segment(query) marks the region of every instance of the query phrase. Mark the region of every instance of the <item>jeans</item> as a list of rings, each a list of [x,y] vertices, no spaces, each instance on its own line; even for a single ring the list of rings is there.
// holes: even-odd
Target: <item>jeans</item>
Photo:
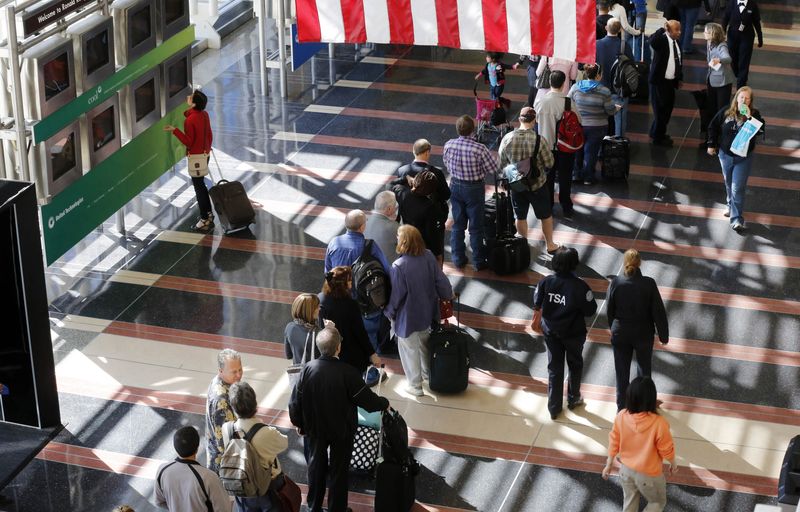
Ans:
[[[681,30],[682,28],[680,45],[683,52],[692,52],[693,50],[692,42],[694,35],[694,29],[699,15],[700,7],[696,7],[679,8],[680,16]]]
[[[622,109],[615,113],[614,118],[615,130],[614,135],[621,137],[625,136],[627,125],[627,118],[629,99],[613,93],[612,98],[613,103],[616,104],[622,105]]]
[[[467,182],[453,178],[450,185],[451,193],[451,204],[453,219],[453,224],[451,232],[451,242],[452,262],[457,267],[463,267],[466,263],[465,232],[468,226],[470,236],[470,243],[473,255],[473,262],[476,268],[486,266],[486,258],[484,242],[484,215],[485,187],[483,181],[477,182]]]
[[[192,177],[192,182],[195,192],[199,209],[201,214],[201,218],[207,218],[212,213],[212,209],[210,200],[208,190],[203,177]]]
[[[582,150],[582,160],[580,157],[580,151],[578,157],[575,162],[576,178],[584,180],[595,180],[595,169],[602,140],[607,133],[608,129],[607,125],[601,126],[584,126],[583,129],[585,141]]]
[[[398,349],[402,365],[409,387],[416,389],[422,389],[422,380],[428,378],[429,372],[429,356],[427,344],[430,336],[430,332],[426,330],[411,333],[405,338],[398,336]]]
[[[362,316],[363,323],[373,349],[377,351],[377,348],[379,344],[379,340],[378,336],[381,325],[381,320],[384,316],[382,311],[380,310],[366,316]]]
[[[503,92],[504,88],[504,83],[503,85],[491,86],[490,87],[490,99],[496,100],[500,98]]]
[[[730,221],[733,225],[735,222],[744,223],[744,219],[743,215],[747,181],[749,176],[752,163],[752,153],[746,157],[734,156],[728,154],[721,150],[718,154],[722,169],[726,190],[726,202],[730,210]]]
[[[663,474],[656,476],[649,476],[631,469],[624,465],[620,465],[619,474],[620,481],[623,491],[623,512],[639,512],[639,504],[641,496],[644,496],[648,503],[643,512],[661,512],[665,507],[667,498],[666,487],[666,481]]]

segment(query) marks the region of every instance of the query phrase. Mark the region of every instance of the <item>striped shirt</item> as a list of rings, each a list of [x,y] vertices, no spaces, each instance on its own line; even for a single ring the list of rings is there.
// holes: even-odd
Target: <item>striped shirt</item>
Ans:
[[[610,90],[596,81],[584,80],[573,85],[568,94],[572,100],[574,105],[573,110],[578,110],[583,127],[594,127],[607,125],[608,121],[608,116],[614,115],[616,111],[614,103],[613,103]]]
[[[443,151],[443,161],[452,177],[464,181],[482,181],[487,173],[497,174],[498,169],[497,160],[487,147],[477,141],[472,137],[461,136],[446,142]]]

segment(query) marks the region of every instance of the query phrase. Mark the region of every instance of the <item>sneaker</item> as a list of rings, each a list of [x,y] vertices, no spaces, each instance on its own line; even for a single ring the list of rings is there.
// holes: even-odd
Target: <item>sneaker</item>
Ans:
[[[410,387],[406,387],[405,392],[413,396],[417,397],[421,397],[425,395],[425,394],[422,388],[416,388],[409,386]]]
[[[723,214],[724,217],[730,217],[731,212],[729,207],[726,207],[726,208]]]
[[[214,228],[213,215],[209,215],[208,217],[199,219],[197,223],[193,226],[193,230],[199,232],[206,233],[210,231]]]
[[[740,234],[746,229],[746,226],[744,222],[741,222],[738,221],[734,222],[732,226],[731,226],[734,231]]]
[[[582,397],[580,398],[579,398],[573,402],[568,404],[568,408],[569,410],[573,410],[578,407],[585,405],[585,402]]]

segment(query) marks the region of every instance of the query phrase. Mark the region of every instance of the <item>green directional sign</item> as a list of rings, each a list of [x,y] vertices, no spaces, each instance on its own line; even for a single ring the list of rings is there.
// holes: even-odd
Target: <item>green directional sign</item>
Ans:
[[[167,124],[183,126],[183,111],[187,108],[184,104],[177,108],[106,159],[79,180],[54,197],[50,203],[41,207],[44,240],[47,265],[51,264],[89,233],[142,191],[186,154],[185,147],[170,133],[162,129]]]
[[[37,144],[48,139],[79,116],[110,97],[125,86],[146,72],[155,67],[185,47],[192,44],[194,40],[194,26],[191,25],[165,42],[117,72],[92,89],[85,92],[69,103],[44,119],[33,125],[33,141]]]

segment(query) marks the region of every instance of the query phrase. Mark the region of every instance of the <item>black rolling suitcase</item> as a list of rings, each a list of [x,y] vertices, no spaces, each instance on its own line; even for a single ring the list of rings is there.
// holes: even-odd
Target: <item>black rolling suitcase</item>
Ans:
[[[649,58],[649,44],[645,47],[646,36],[642,32],[641,39],[641,61],[637,61],[633,63],[638,73],[638,85],[637,89],[630,99],[630,102],[637,103],[647,103],[649,99],[649,71],[650,67]]]
[[[469,346],[474,340],[470,334],[456,325],[451,325],[445,320],[443,324],[436,327],[432,332],[428,341],[429,355],[429,386],[432,391],[447,393],[458,393],[463,391],[468,387],[469,366],[470,362],[469,353]],[[460,317],[460,299],[457,301],[457,317]]]
[[[601,174],[603,179],[616,180],[620,179],[627,180],[630,170],[630,140],[624,137],[605,136],[601,143]]]
[[[492,243],[497,238],[498,232],[498,226],[501,226],[500,232],[505,233],[516,234],[516,229],[514,219],[513,207],[509,196],[503,192],[498,192],[497,187],[494,194],[490,198],[486,200],[484,208],[484,235],[487,245]]]
[[[382,424],[379,447],[378,462],[376,469],[376,480],[374,508],[375,512],[409,512],[413,507],[415,500],[415,479],[419,472],[419,466],[408,447],[408,435],[407,426],[401,415],[392,408],[382,414]]]
[[[506,194],[497,190],[497,185],[495,182],[495,193],[493,197],[496,212],[502,212],[502,214],[492,214],[494,225],[485,224],[484,228],[486,234],[485,238],[489,268],[499,275],[513,274],[527,270],[530,264],[530,252],[527,239],[515,236],[516,231],[512,206],[510,197]],[[488,223],[489,215],[484,215]]]
[[[241,182],[222,179],[221,169],[217,163],[221,179],[209,189],[209,195],[218,219],[225,233],[228,234],[248,228],[250,224],[255,223],[255,211]],[[217,158],[214,156],[215,164]]]

